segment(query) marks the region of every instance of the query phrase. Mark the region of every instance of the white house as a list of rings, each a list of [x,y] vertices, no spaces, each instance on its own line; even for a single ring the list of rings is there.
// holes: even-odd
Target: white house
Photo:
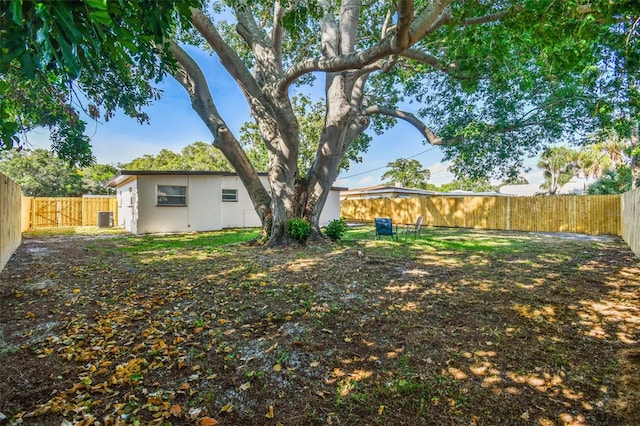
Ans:
[[[529,196],[542,195],[546,193],[546,190],[542,189],[540,184],[514,184],[512,185],[504,185],[498,189],[501,194],[513,196]],[[588,181],[584,179],[574,177],[567,183],[560,188],[557,195],[581,195],[585,194],[586,186],[588,185]]]
[[[388,185],[378,185],[376,186],[359,188],[341,191],[341,198],[344,200],[364,199],[387,198],[409,198],[427,195],[434,195],[439,193],[433,191],[423,190],[411,188],[407,188]]]
[[[219,230],[225,228],[257,227],[261,225],[247,191],[236,173],[228,172],[200,171],[130,171],[122,170],[107,183],[108,187],[116,188],[118,204],[118,225],[131,233],[140,234],[162,232],[182,232]],[[332,188],[320,217],[320,225],[327,225],[331,220],[340,218],[340,191],[344,188]],[[261,174],[260,178],[265,188],[269,188],[266,174]]]

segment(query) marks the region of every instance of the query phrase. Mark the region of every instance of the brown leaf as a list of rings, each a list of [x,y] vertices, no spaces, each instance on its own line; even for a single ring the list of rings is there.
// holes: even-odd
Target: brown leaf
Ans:
[[[213,426],[218,424],[218,421],[210,417],[204,417],[200,419],[199,419],[197,423],[200,426]]]
[[[174,416],[179,417],[181,413],[181,407],[179,404],[175,404],[171,406],[169,412]]]

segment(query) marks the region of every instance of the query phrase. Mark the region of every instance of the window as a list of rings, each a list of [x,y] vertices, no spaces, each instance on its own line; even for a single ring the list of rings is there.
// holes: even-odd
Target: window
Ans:
[[[222,201],[225,202],[237,202],[238,200],[238,190],[236,189],[222,189]]]
[[[158,185],[157,188],[157,206],[187,206],[187,186],[180,186]]]

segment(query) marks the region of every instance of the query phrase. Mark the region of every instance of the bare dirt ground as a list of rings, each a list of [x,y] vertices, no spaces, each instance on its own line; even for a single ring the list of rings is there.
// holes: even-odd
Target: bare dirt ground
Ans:
[[[430,229],[419,240],[379,241],[362,234],[339,245],[276,249],[214,244],[216,233],[166,237],[88,236],[27,237],[0,277],[0,424],[81,425],[150,424],[294,425],[309,424],[360,425],[638,425],[640,419],[640,263],[621,241],[581,241],[526,234]]]

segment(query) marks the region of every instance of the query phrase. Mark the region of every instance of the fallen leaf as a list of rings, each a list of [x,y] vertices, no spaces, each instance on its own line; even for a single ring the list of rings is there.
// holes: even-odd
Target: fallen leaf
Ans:
[[[316,361],[310,363],[310,368],[317,368],[320,364],[320,362]]]
[[[385,406],[384,405],[380,405],[378,409],[378,415],[382,415],[385,409]]]
[[[282,365],[280,364],[276,364],[275,366],[274,364],[273,371],[278,372],[280,372],[282,369]]]
[[[265,417],[270,419],[274,418],[275,414],[274,415],[274,410],[273,406],[270,405],[268,408],[268,411]]]
[[[180,387],[179,389],[181,390],[185,390],[189,389],[190,385],[187,383],[183,383]]]
[[[28,313],[27,311],[26,318],[31,319],[35,318],[36,317],[35,313],[34,313],[30,311]]]
[[[224,412],[232,412],[234,409],[235,408],[234,405],[230,404],[227,404],[222,407],[219,412],[221,413]]]
[[[174,404],[176,405],[171,406],[169,412],[174,416],[178,417],[181,413],[181,406],[178,404]]]
[[[247,382],[245,383],[240,386],[240,390],[244,391],[248,390],[251,386],[251,383],[249,382]]]
[[[202,411],[202,409],[200,408],[193,408],[189,410],[189,417],[193,420],[197,419],[200,415]]]
[[[210,417],[204,417],[200,419],[199,419],[197,423],[200,426],[213,426],[218,424],[218,421]]]

